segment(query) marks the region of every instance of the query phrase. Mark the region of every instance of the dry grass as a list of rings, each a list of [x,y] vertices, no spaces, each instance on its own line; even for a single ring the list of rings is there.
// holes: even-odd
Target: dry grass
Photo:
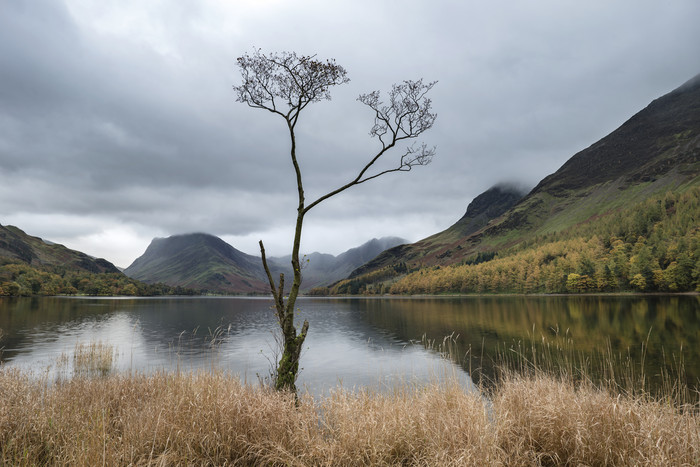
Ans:
[[[700,417],[697,406],[678,407],[643,397],[615,396],[585,383],[578,386],[543,376],[526,378],[511,375],[496,392],[493,399],[499,443],[505,465],[641,465],[662,466],[673,465],[700,466]]]
[[[113,366],[115,354],[115,350],[112,345],[94,341],[89,343],[77,343],[74,350],[73,359],[73,371],[76,376],[104,376],[111,372]]]
[[[99,378],[73,378],[49,384],[18,370],[3,367],[0,371],[0,464],[7,465],[480,465],[700,465],[700,417],[697,406],[681,406],[643,397],[617,396],[584,383],[578,385],[542,374],[522,377],[509,372],[492,391],[490,405],[478,394],[466,392],[454,382],[425,387],[400,387],[389,393],[336,391],[319,401],[303,395],[297,405],[293,396],[241,383],[239,379],[223,372],[135,374],[112,374]]]

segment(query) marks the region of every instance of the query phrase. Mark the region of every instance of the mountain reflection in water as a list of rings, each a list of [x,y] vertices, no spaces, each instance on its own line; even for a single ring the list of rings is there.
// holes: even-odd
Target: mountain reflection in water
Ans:
[[[637,364],[644,360],[650,380],[682,354],[687,381],[696,386],[700,375],[700,300],[699,296],[513,296],[398,298],[301,298],[299,320],[309,319],[310,330],[301,364],[299,384],[317,394],[340,384],[347,388],[358,386],[391,386],[399,382],[427,382],[455,373],[467,387],[472,383],[466,372],[475,371],[474,377],[493,377],[493,363],[499,350],[530,346],[532,341],[566,339],[571,350],[585,356],[609,350],[624,355]],[[276,323],[269,298],[253,297],[111,298],[0,298],[1,359],[11,365],[35,369],[47,368],[62,354],[70,354],[77,343],[100,341],[115,346],[118,356],[116,368],[122,371],[189,370],[216,367],[238,373],[250,383],[269,373],[274,356]],[[420,342],[423,337],[440,342],[448,335],[457,336],[453,356],[461,367],[445,361],[434,351],[426,350]],[[643,359],[642,344],[647,348]]]

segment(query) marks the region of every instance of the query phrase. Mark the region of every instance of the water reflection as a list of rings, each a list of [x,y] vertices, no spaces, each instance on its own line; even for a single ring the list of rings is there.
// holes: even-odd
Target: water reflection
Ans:
[[[493,373],[492,358],[497,348],[533,340],[552,339],[564,336],[570,339],[572,349],[585,355],[610,349],[617,354],[628,355],[632,362],[642,362],[642,343],[646,350],[647,373],[652,376],[682,354],[688,382],[694,386],[700,378],[700,296],[640,296],[506,297],[486,297],[434,298],[356,301],[355,305],[368,322],[396,334],[400,339],[420,339],[424,333],[428,338],[439,340],[453,332],[461,335],[457,341],[461,355],[472,355],[472,364],[483,365],[487,377]]]
[[[700,377],[700,300],[699,296],[494,297],[443,298],[300,298],[300,320],[309,319],[311,326],[302,360],[303,369],[299,383],[318,391],[337,385],[390,385],[399,380],[428,380],[454,370],[434,353],[411,343],[425,337],[440,342],[445,335],[459,335],[456,354],[472,358],[459,362],[466,371],[479,366],[486,377],[492,376],[495,350],[536,339],[566,336],[575,350],[587,355],[609,348],[639,363],[644,342],[648,375],[658,374],[682,349],[688,381],[694,386]],[[62,353],[70,353],[77,343],[99,340],[116,346],[119,356],[116,367],[122,370],[186,369],[216,366],[238,373],[250,382],[269,373],[276,346],[272,332],[277,326],[268,298],[212,298],[190,297],[138,299],[50,298],[0,299],[0,329],[4,330],[2,359],[16,365],[35,368],[49,365]],[[467,372],[457,370],[468,386]]]
[[[48,367],[62,354],[70,354],[78,342],[100,341],[115,346],[118,354],[116,368],[122,371],[172,369],[188,370],[213,366],[237,373],[250,382],[269,374],[276,346],[272,331],[277,323],[268,298],[196,298],[112,299],[80,298],[41,298],[0,300],[0,327],[5,332],[0,346],[4,347],[3,359],[13,365],[34,369]],[[317,394],[341,384],[348,388],[356,386],[390,386],[400,381],[427,381],[454,373],[468,387],[471,383],[467,375],[456,366],[384,329],[358,317],[354,303],[330,300],[300,300],[300,319],[308,318],[313,325],[305,344],[299,385]]]

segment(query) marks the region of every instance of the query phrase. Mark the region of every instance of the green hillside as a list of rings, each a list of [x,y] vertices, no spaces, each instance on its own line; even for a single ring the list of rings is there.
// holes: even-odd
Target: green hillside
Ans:
[[[499,217],[515,205],[525,194],[519,189],[506,185],[496,185],[478,196],[470,203],[465,214],[453,225],[442,232],[410,245],[403,244],[385,251],[372,260],[352,271],[348,277],[352,279],[374,271],[396,268],[397,264],[402,266],[408,263],[413,267],[425,261],[436,262],[450,262],[454,251],[441,249],[444,245],[451,244],[467,237],[482,229],[491,221]],[[458,245],[456,249],[460,251],[462,247]],[[440,253],[432,254],[438,250]]]
[[[700,291],[700,181],[696,180],[691,188],[650,198],[642,202],[559,232],[544,235],[503,250],[492,260],[472,265],[462,264],[415,271],[394,283],[388,290],[393,293],[573,293],[630,291],[645,292],[677,292]]]

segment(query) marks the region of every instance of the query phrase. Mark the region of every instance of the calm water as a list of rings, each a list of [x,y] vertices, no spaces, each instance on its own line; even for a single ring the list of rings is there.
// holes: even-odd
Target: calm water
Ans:
[[[455,372],[465,385],[471,384],[468,369],[480,366],[488,376],[495,353],[533,340],[567,338],[576,351],[585,354],[609,348],[641,362],[642,343],[647,347],[645,361],[649,375],[658,374],[661,368],[682,355],[688,380],[696,385],[700,377],[700,298],[696,296],[606,297],[475,297],[453,298],[304,298],[299,300],[300,317],[310,320],[310,330],[305,346],[299,384],[316,393],[341,384],[346,387],[391,385],[401,381],[428,381]],[[116,368],[126,371],[147,371],[208,368],[213,366],[236,372],[249,381],[268,374],[275,347],[273,334],[276,324],[269,298],[38,298],[0,299],[0,319],[2,359],[7,364],[39,371],[54,367],[59,355],[71,355],[77,343],[97,341],[112,344],[117,350]],[[439,342],[450,334],[457,336],[457,354],[471,359],[460,359],[459,365],[447,362],[419,342],[424,335]]]

